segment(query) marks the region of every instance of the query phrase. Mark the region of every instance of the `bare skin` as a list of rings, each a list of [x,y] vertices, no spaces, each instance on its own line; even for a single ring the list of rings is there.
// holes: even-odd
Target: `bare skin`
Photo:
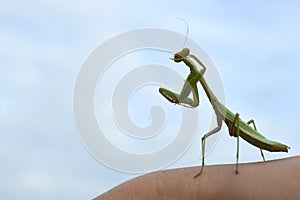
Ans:
[[[97,200],[127,199],[133,200],[137,199],[141,200],[172,199],[174,200],[179,199],[249,199],[300,199],[300,156],[296,156],[289,158],[263,162],[243,164],[239,165],[240,174],[235,174],[235,165],[225,165],[207,166],[204,173],[199,178],[193,179],[194,175],[199,172],[200,167],[193,167],[160,171],[144,175],[133,179],[118,186],[94,199]]]

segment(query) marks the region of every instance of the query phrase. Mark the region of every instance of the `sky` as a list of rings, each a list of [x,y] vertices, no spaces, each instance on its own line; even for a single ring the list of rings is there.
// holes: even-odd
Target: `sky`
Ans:
[[[299,155],[300,151],[299,143],[300,139],[297,126],[300,112],[299,100],[300,79],[298,78],[300,62],[299,48],[300,44],[299,2],[295,1],[208,1],[171,2],[153,1],[63,1],[1,1],[0,12],[0,128],[0,157],[1,161],[0,182],[0,199],[91,199],[119,184],[141,174],[117,171],[101,163],[90,154],[80,139],[74,118],[73,105],[73,95],[76,79],[84,62],[95,48],[111,38],[127,31],[148,27],[172,30],[185,35],[186,27],[178,18],[184,19],[189,24],[189,38],[198,43],[206,52],[213,61],[222,81],[226,98],[226,105],[234,112],[239,112],[241,117],[246,120],[254,118],[258,128],[266,137],[289,145],[291,149],[289,153],[264,153],[267,160]],[[226,164],[235,162],[236,140],[228,135],[227,129],[223,128],[214,149],[206,158],[206,164]],[[199,165],[200,146],[199,140],[203,133],[199,130],[199,134],[190,147],[176,162],[170,164],[166,168],[182,167]],[[143,104],[147,108],[151,107],[152,95],[140,93],[138,98],[148,97],[140,103],[133,104],[127,109],[143,127],[146,118]],[[244,142],[240,144],[240,162],[255,162],[261,160],[259,150]],[[202,100],[201,109],[208,109],[204,94],[199,85]],[[156,62],[168,62],[170,56],[162,53]],[[183,67],[179,72],[186,76],[188,71]],[[147,58],[137,55],[140,63]],[[160,97],[159,103],[167,105],[164,99]],[[109,128],[117,125],[108,123]],[[166,55],[166,61],[159,60]],[[107,78],[117,77],[113,74]],[[205,130],[210,127],[206,123]],[[179,47],[184,41],[179,41]]]

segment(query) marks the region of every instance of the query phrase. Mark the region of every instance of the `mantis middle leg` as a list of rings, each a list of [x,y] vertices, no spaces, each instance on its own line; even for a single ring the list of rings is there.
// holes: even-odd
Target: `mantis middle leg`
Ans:
[[[237,138],[237,145],[236,162],[236,169],[235,173],[238,174],[238,167],[239,151],[239,138],[240,132],[239,121],[240,123],[239,115],[240,114],[236,113],[231,127],[230,130],[229,134],[232,136],[238,137]]]
[[[196,178],[202,174],[204,167],[205,163],[204,165],[205,148],[205,143],[207,138],[212,135],[216,133],[221,129],[222,125],[222,120],[218,119],[217,118],[217,123],[218,123],[217,127],[216,127],[207,133],[202,137],[202,164],[200,172],[193,177]]]

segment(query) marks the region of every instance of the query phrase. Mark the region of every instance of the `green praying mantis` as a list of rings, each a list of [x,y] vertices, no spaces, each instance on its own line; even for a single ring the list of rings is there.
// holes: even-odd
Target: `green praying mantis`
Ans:
[[[197,107],[199,104],[199,95],[197,85],[198,81],[199,81],[206,94],[211,105],[216,115],[217,121],[217,127],[216,127],[205,134],[202,138],[202,164],[200,172],[193,177],[195,178],[201,175],[203,171],[204,167],[205,142],[208,137],[216,133],[221,129],[223,120],[227,126],[229,131],[229,135],[237,138],[236,167],[235,171],[238,175],[239,142],[239,138],[241,137],[249,143],[259,148],[260,148],[260,152],[263,159],[265,162],[265,158],[262,149],[272,152],[288,152],[289,147],[284,144],[266,139],[262,134],[257,131],[255,123],[253,119],[247,122],[241,120],[238,113],[235,114],[231,111],[224,105],[220,102],[209,86],[204,78],[204,74],[206,70],[205,66],[195,55],[191,54],[189,48],[183,48],[180,52],[176,53],[173,59],[175,63],[183,62],[190,69],[190,73],[187,78],[179,95],[164,88],[159,88],[160,94],[164,96],[167,100],[173,103],[193,108]],[[195,61],[201,66],[201,70],[199,72],[194,62]],[[188,97],[192,92],[193,99]],[[251,123],[253,127],[250,126]]]

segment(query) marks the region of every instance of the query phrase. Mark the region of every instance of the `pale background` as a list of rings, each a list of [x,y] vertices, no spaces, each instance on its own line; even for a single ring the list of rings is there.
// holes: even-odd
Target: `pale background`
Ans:
[[[283,158],[287,156],[299,155],[300,151],[299,143],[300,139],[298,127],[300,107],[298,103],[300,99],[299,91],[300,87],[299,71],[300,61],[299,48],[300,42],[299,3],[295,1],[276,2],[272,1],[185,1],[171,1],[163,3],[162,1],[111,1],[40,1],[2,1],[0,8],[0,130],[1,137],[0,144],[0,199],[91,199],[118,184],[140,174],[128,174],[115,171],[99,163],[85,150],[78,136],[73,119],[72,104],[73,87],[81,65],[93,49],[106,40],[122,32],[145,27],[165,28],[185,34],[185,25],[176,18],[183,18],[188,22],[190,29],[190,38],[199,43],[213,60],[222,78],[226,95],[226,104],[234,111],[238,111],[245,120],[254,118],[260,131],[269,138],[286,143],[291,147],[290,153],[265,153],[266,159]],[[223,133],[212,153],[207,158],[207,164],[235,163],[235,140],[229,137],[227,131],[223,128]],[[198,165],[199,142],[197,138],[190,150],[180,159],[167,168]],[[259,151],[242,141],[241,147],[240,162],[261,161]]]

